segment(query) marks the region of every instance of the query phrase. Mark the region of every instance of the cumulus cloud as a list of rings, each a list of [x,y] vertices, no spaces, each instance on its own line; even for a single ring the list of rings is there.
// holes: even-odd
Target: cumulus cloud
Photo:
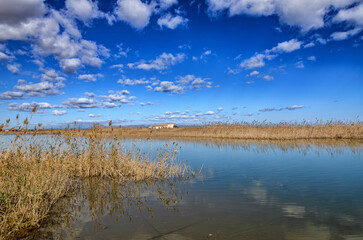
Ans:
[[[183,62],[186,57],[185,54],[181,53],[175,55],[175,56],[171,53],[165,53],[165,52],[156,58],[157,59],[147,61],[143,60],[139,62],[127,64],[129,68],[133,69],[152,70],[164,70],[169,68],[169,67],[177,64]]]
[[[64,110],[53,110],[52,113],[53,114],[51,115],[60,116],[67,114],[68,112]]]
[[[63,106],[70,109],[80,109],[91,108],[95,108],[99,107],[99,105],[96,99],[92,98],[70,98],[63,102]]]
[[[142,106],[147,106],[154,105],[154,103],[150,102],[145,102],[147,103],[142,102],[141,101],[140,106],[144,107]]]
[[[240,67],[241,67],[247,70],[264,67],[266,63],[265,61],[267,60],[271,60],[275,58],[280,54],[285,53],[289,53],[297,50],[301,48],[302,42],[297,40],[298,39],[290,39],[292,40],[282,42],[277,44],[278,45],[272,48],[273,49],[268,49],[266,50],[262,53],[257,53],[252,57],[241,62]]]
[[[88,114],[88,117],[93,118],[98,118],[104,116],[100,114]]]
[[[65,78],[60,76],[54,69],[42,69],[40,70],[44,73],[41,75],[42,81],[58,82],[62,82],[65,81]]]
[[[341,41],[347,39],[356,35],[362,31],[363,29],[363,24],[362,27],[356,28],[346,31],[339,32],[335,32],[331,34],[331,38],[336,41]]]
[[[337,14],[333,19],[333,22],[337,23],[344,22],[349,24],[353,28],[347,31],[336,32],[332,33],[331,37],[333,40],[340,41],[354,36],[358,34],[363,31],[363,3],[361,2],[353,7],[340,10]]]
[[[332,8],[339,9],[350,6],[356,0],[322,0],[318,1],[314,0],[297,0],[293,1],[289,0],[233,0],[229,1],[221,0],[207,0],[208,8],[210,15],[214,16],[224,11],[227,11],[229,16],[241,15],[260,16],[264,16],[277,15],[282,23],[292,26],[300,27],[303,31],[307,31],[314,29],[322,28],[325,24],[324,18]]]
[[[119,103],[124,104],[128,103],[136,98],[132,96],[129,97],[125,96],[130,94],[130,92],[126,90],[122,90],[122,91],[113,92],[113,91],[109,93],[111,94],[104,96],[101,97],[106,101],[112,103]]]
[[[102,57],[108,58],[108,49],[91,41],[84,40],[75,21],[63,10],[58,11],[51,8],[44,7],[43,1],[29,0],[16,0],[12,1],[4,0],[0,4],[6,3],[6,7],[1,9],[8,10],[6,14],[0,14],[4,19],[0,20],[0,41],[16,40],[23,41],[30,43],[32,47],[32,53],[37,56],[42,57],[52,56],[58,60],[63,71],[70,74],[75,72],[80,68],[86,65],[94,67],[100,67],[103,63]],[[38,8],[43,10],[36,12],[32,7],[32,3]],[[22,10],[30,13],[23,16]],[[21,14],[15,9],[20,9]]]
[[[256,71],[252,71],[249,75],[250,76],[255,76],[259,74],[259,72],[255,70]]]
[[[159,86],[155,87],[154,90],[156,92],[168,92],[180,94],[184,92],[184,88],[183,87],[179,85],[175,85],[173,82],[167,81],[162,81]]]
[[[11,24],[18,24],[31,18],[38,17],[42,17],[46,11],[46,7],[43,0],[2,0],[0,3],[0,23]]]
[[[23,92],[7,91],[0,94],[0,99],[5,100],[10,100],[19,99],[23,98]]]
[[[7,64],[6,66],[8,70],[14,74],[15,75],[21,74],[20,73],[20,65],[18,64]]]
[[[144,28],[149,24],[151,16],[154,14],[161,14],[163,13],[172,6],[178,3],[178,0],[155,0],[146,2],[139,0],[118,0],[117,5],[114,12],[118,20],[123,21],[127,23],[132,27],[138,30],[142,30]],[[187,22],[188,20],[178,15],[173,17],[173,16],[168,17],[166,13],[163,17],[159,18],[158,24],[169,28],[174,29],[179,25]],[[178,13],[180,11],[175,11]]]
[[[273,52],[282,52],[289,53],[296,50],[300,49],[302,42],[297,40],[298,39],[290,39],[292,40],[282,42],[280,43],[275,47],[270,50]]]
[[[186,75],[184,76],[178,76],[177,79],[177,83],[181,84],[182,85],[186,88],[192,89],[199,90],[204,86],[207,88],[211,88],[211,84],[213,83],[209,81],[209,78],[205,78],[197,77],[193,75]]]
[[[37,110],[41,110],[54,108],[58,108],[61,106],[53,105],[49,104],[51,103],[43,102],[32,102],[30,103],[20,103],[22,104],[16,103],[10,103],[7,108],[8,110],[26,112],[32,112],[33,108],[36,106],[37,106]]]
[[[203,88],[203,87],[208,88],[206,89],[212,88],[212,82],[207,78],[195,77],[197,76],[191,75],[186,75],[184,76],[180,76],[176,77],[176,82],[167,81],[163,81],[157,84],[155,88],[154,89],[155,92],[169,92],[173,93],[182,94],[187,90],[199,90]],[[152,89],[151,85],[148,89]]]
[[[173,16],[169,13],[166,14],[158,19],[157,23],[160,27],[162,29],[165,27],[171,29],[175,29],[180,26],[186,26],[189,21],[188,19],[183,17],[184,16],[177,15]]]
[[[243,61],[240,65],[242,68],[249,69],[260,68],[265,66],[265,62],[266,56],[265,54],[256,54],[256,55],[250,58]]]
[[[125,78],[127,79],[120,79],[116,82],[125,86],[130,86],[141,85],[145,85],[150,83],[150,81],[145,79],[146,78],[138,79],[131,79]]]
[[[103,17],[107,19],[110,25],[115,19],[116,18],[112,15],[101,12],[98,8],[96,0],[95,2],[90,0],[67,0],[65,4],[67,9],[67,14],[72,17],[78,19],[82,21],[87,25],[91,22],[92,19],[99,18]]]
[[[316,61],[316,57],[315,56],[311,56],[307,58],[307,60],[312,61]]]
[[[83,75],[79,75],[78,78],[78,79],[88,82],[94,82],[98,80],[96,79],[103,77],[103,75],[101,74],[81,74]]]
[[[114,65],[113,65],[109,68],[115,68],[119,70],[121,72],[123,72],[124,65],[122,64],[116,64]]]
[[[44,81],[37,83],[27,83],[26,81],[22,80],[18,80],[18,84],[13,88],[24,93],[25,93],[29,96],[43,96],[54,95],[59,94],[59,89],[51,82]]]
[[[266,75],[262,78],[266,81],[270,81],[274,80],[274,77],[269,75]]]
[[[154,3],[149,4],[145,3],[140,0],[118,0],[117,2],[117,6],[115,10],[115,13],[118,19],[125,22],[129,24],[133,27],[140,30],[142,29],[148,25],[155,6]]]

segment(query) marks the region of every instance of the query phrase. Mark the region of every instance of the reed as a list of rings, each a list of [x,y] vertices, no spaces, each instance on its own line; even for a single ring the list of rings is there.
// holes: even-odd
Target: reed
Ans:
[[[170,129],[131,128],[125,128],[119,127],[107,128],[99,127],[101,136],[107,136],[111,137],[116,136],[120,138],[208,138],[258,140],[285,140],[308,139],[344,139],[359,140],[363,139],[363,122],[358,120],[354,122],[332,121],[322,122],[324,121],[316,121],[315,123],[301,122],[277,123],[259,122],[255,121],[251,123],[247,122],[220,123],[206,124],[199,126],[195,126],[181,127]],[[72,134],[76,134],[86,136],[92,133],[90,129],[81,130],[74,130]],[[40,132],[46,134],[57,133],[62,134],[65,130],[45,130]]]
[[[21,126],[18,126],[19,132],[15,135],[7,136],[9,141],[1,146],[0,157],[0,239],[8,239],[24,237],[33,229],[39,228],[46,220],[52,207],[62,198],[73,192],[78,182],[90,178],[109,179],[120,182],[127,181],[138,181],[175,178],[186,176],[188,169],[185,165],[177,160],[178,147],[175,145],[162,147],[158,150],[155,158],[151,158],[151,154],[146,154],[136,147],[129,149],[124,148],[121,141],[114,139],[108,139],[100,138],[100,129],[96,128],[91,129],[86,137],[76,137],[71,134],[71,130],[62,132],[64,135],[38,136],[37,131],[28,131],[28,125],[30,120],[26,119]]]

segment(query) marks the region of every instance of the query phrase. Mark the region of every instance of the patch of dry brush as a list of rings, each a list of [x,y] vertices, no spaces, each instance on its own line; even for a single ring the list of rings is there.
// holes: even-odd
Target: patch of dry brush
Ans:
[[[125,138],[205,138],[235,139],[258,140],[285,140],[308,139],[344,139],[359,140],[363,139],[363,123],[359,121],[353,122],[332,121],[324,122],[318,121],[315,123],[281,123],[277,124],[262,122],[254,122],[250,123],[246,122],[238,122],[230,124],[226,123],[208,124],[201,126],[180,127],[171,129],[128,128],[100,128],[103,136],[115,136]],[[89,135],[91,130],[76,130],[73,134]],[[46,131],[43,133],[51,133],[51,131]],[[60,129],[59,133],[63,133]]]
[[[1,146],[0,159],[0,239],[8,239],[26,236],[31,229],[38,228],[42,222],[47,218],[50,210],[57,201],[71,192],[79,180],[97,177],[101,179],[111,179],[122,182],[128,180],[140,181],[154,179],[164,179],[182,177],[189,171],[186,166],[176,160],[178,150],[175,145],[159,149],[155,159],[151,159],[149,155],[141,152],[138,148],[126,150],[119,141],[99,138],[100,133],[98,129],[94,127],[89,133],[87,138],[74,137],[66,133],[61,136],[38,136],[36,131],[32,131],[30,135],[16,135],[8,136],[9,141]],[[27,133],[27,119],[21,128],[21,133]]]

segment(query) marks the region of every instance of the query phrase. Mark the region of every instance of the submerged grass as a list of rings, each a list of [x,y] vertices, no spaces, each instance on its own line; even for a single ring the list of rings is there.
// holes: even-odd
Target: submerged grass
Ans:
[[[154,159],[135,147],[131,149],[125,149],[117,139],[107,140],[99,137],[101,133],[98,128],[92,128],[86,138],[76,137],[65,131],[62,136],[58,135],[39,137],[37,131],[27,132],[27,126],[29,121],[26,119],[20,129],[22,134],[12,135],[7,143],[1,146],[0,159],[0,239],[9,239],[27,236],[30,230],[38,228],[46,220],[52,207],[61,198],[73,192],[79,181],[90,178],[109,179],[122,182],[131,180],[136,181],[176,178],[186,176],[188,169],[185,165],[177,160],[177,154],[178,150],[176,145],[159,148]]]

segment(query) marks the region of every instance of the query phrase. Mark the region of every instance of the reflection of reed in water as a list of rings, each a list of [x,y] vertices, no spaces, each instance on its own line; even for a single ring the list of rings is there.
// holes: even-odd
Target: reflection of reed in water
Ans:
[[[54,206],[49,223],[33,234],[29,239],[74,239],[82,230],[85,224],[92,222],[95,231],[103,230],[102,217],[109,215],[114,218],[117,222],[123,218],[131,222],[133,221],[133,213],[147,213],[150,217],[154,218],[154,210],[150,200],[157,200],[166,210],[178,211],[178,205],[182,199],[183,193],[182,188],[178,187],[184,179],[145,181],[139,182],[130,181],[121,183],[113,180],[103,180],[99,178],[90,178],[79,182],[78,189],[74,194],[61,200]]]

